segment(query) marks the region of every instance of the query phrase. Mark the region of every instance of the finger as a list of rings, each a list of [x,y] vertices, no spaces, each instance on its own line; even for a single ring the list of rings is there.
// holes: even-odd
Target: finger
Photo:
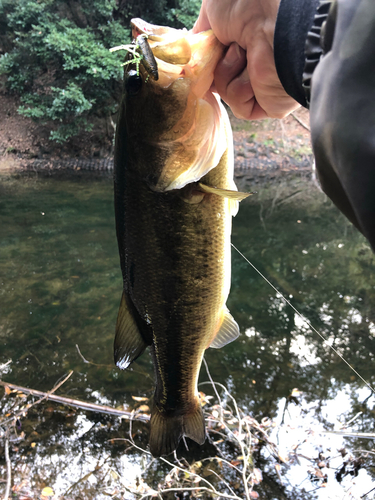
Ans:
[[[199,33],[210,29],[211,27],[207,14],[205,6],[205,2],[203,0],[201,7],[199,15],[192,29],[192,33]]]
[[[246,52],[234,42],[229,48],[223,60],[217,66],[215,70],[214,81],[216,90],[224,101],[230,106],[235,116],[242,118],[250,116],[255,101],[253,88],[250,82],[246,66]]]
[[[219,61],[215,69],[214,75],[215,87],[224,100],[227,95],[227,90],[230,83],[241,75],[246,68],[247,61],[246,60],[246,53],[237,43],[232,43],[228,49],[223,59]]]

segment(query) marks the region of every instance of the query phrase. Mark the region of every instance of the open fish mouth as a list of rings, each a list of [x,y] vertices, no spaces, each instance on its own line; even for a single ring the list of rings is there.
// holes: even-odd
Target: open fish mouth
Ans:
[[[199,98],[203,97],[210,87],[213,79],[213,72],[219,59],[223,53],[224,47],[217,39],[211,30],[202,33],[194,34],[185,29],[177,29],[149,24],[141,19],[137,18],[131,21],[132,33],[133,40],[138,44],[138,48],[142,59],[141,63],[149,75],[155,80],[161,79],[160,84],[166,86],[177,78],[189,78],[195,83],[193,91]]]
[[[158,165],[154,162],[153,171],[144,176],[145,181],[152,191],[163,192],[182,189],[188,184],[199,181],[207,172],[217,166],[226,148],[227,135],[222,117],[223,113],[219,98],[210,91],[215,68],[225,48],[217,39],[211,30],[195,34],[190,31],[149,24],[141,19],[132,19],[131,24],[133,41],[128,59],[125,79],[133,71],[146,83],[136,99],[127,101],[129,106],[137,105],[139,109],[147,103],[149,116],[150,107],[156,109],[157,101],[164,100],[159,113],[168,123],[164,125],[154,119],[154,123],[144,123],[141,133],[149,145],[154,144],[164,156],[163,164]],[[136,126],[129,124],[128,129],[136,137]],[[144,151],[138,151],[141,156]]]

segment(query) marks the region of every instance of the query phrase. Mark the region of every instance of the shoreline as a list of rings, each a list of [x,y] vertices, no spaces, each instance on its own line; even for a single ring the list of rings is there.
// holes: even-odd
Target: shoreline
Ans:
[[[313,154],[293,155],[273,150],[261,143],[254,142],[250,144],[243,141],[234,141],[234,171],[236,180],[256,182],[262,180],[271,180],[293,174],[309,178],[313,173]],[[12,175],[30,173],[36,173],[44,176],[77,174],[112,175],[113,169],[113,157],[109,156],[101,158],[95,157],[84,157],[37,159],[31,159],[24,155],[15,155],[10,152],[0,157],[0,172]]]

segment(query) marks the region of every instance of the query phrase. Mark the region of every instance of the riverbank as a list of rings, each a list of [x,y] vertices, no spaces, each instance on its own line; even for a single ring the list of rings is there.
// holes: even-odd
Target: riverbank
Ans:
[[[51,142],[48,138],[51,124],[37,124],[30,119],[17,114],[18,101],[11,96],[2,94],[0,98],[0,172],[35,172],[46,175],[69,172],[90,172],[100,174],[112,173],[113,165],[113,126],[100,119],[94,124],[92,132],[84,132],[63,145]],[[308,111],[300,109],[283,120],[271,119],[251,122],[237,119],[230,112],[233,134],[236,178],[241,179],[245,178],[252,182],[262,178],[273,179],[294,172],[304,176],[310,176],[313,162],[308,125]]]

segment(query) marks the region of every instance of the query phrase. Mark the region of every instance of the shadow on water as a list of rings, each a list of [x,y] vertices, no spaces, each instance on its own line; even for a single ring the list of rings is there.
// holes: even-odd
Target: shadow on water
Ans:
[[[232,252],[232,288],[228,306],[240,326],[241,338],[220,350],[208,350],[206,357],[213,379],[226,385],[241,407],[260,421],[266,416],[279,425],[273,437],[286,452],[309,440],[308,453],[328,478],[328,486],[298,458],[287,463],[280,479],[261,451],[254,459],[265,475],[257,490],[261,498],[289,499],[346,498],[334,470],[327,472],[321,464],[343,454],[344,447],[354,455],[361,450],[367,457],[359,469],[360,494],[370,491],[374,475],[373,440],[348,438],[319,434],[323,430],[334,430],[355,417],[349,431],[373,433],[375,405],[371,392],[327,344],[332,345],[371,385],[375,386],[375,271],[374,258],[366,241],[337,211],[311,181],[292,178],[286,181],[257,187],[258,192],[243,203],[233,225],[233,243],[327,339],[326,345],[236,252]],[[13,360],[2,372],[2,381],[47,391],[70,369],[75,373],[58,393],[74,398],[133,409],[137,404],[131,396],[148,397],[152,396],[153,380],[151,358],[145,353],[128,372],[119,372],[112,363],[113,337],[122,284],[115,233],[111,179],[67,178],[3,177],[0,186],[0,364]],[[58,498],[107,498],[114,487],[109,482],[120,480],[140,485],[139,476],[156,487],[168,470],[167,466],[136,451],[123,441],[129,430],[128,423],[112,417],[88,413],[47,402],[30,410],[27,417],[20,420],[20,439],[12,444],[11,453],[14,470],[14,496],[27,489],[30,498],[37,498],[44,486],[52,486]],[[134,422],[133,437],[142,448],[147,444],[147,425]],[[188,455],[181,444],[179,453],[199,460],[213,450],[192,448]],[[15,396],[4,395],[1,406],[3,416],[10,411]],[[5,481],[4,453],[0,446],[0,463]],[[131,493],[112,498],[135,498]],[[208,380],[203,369],[200,380]]]

